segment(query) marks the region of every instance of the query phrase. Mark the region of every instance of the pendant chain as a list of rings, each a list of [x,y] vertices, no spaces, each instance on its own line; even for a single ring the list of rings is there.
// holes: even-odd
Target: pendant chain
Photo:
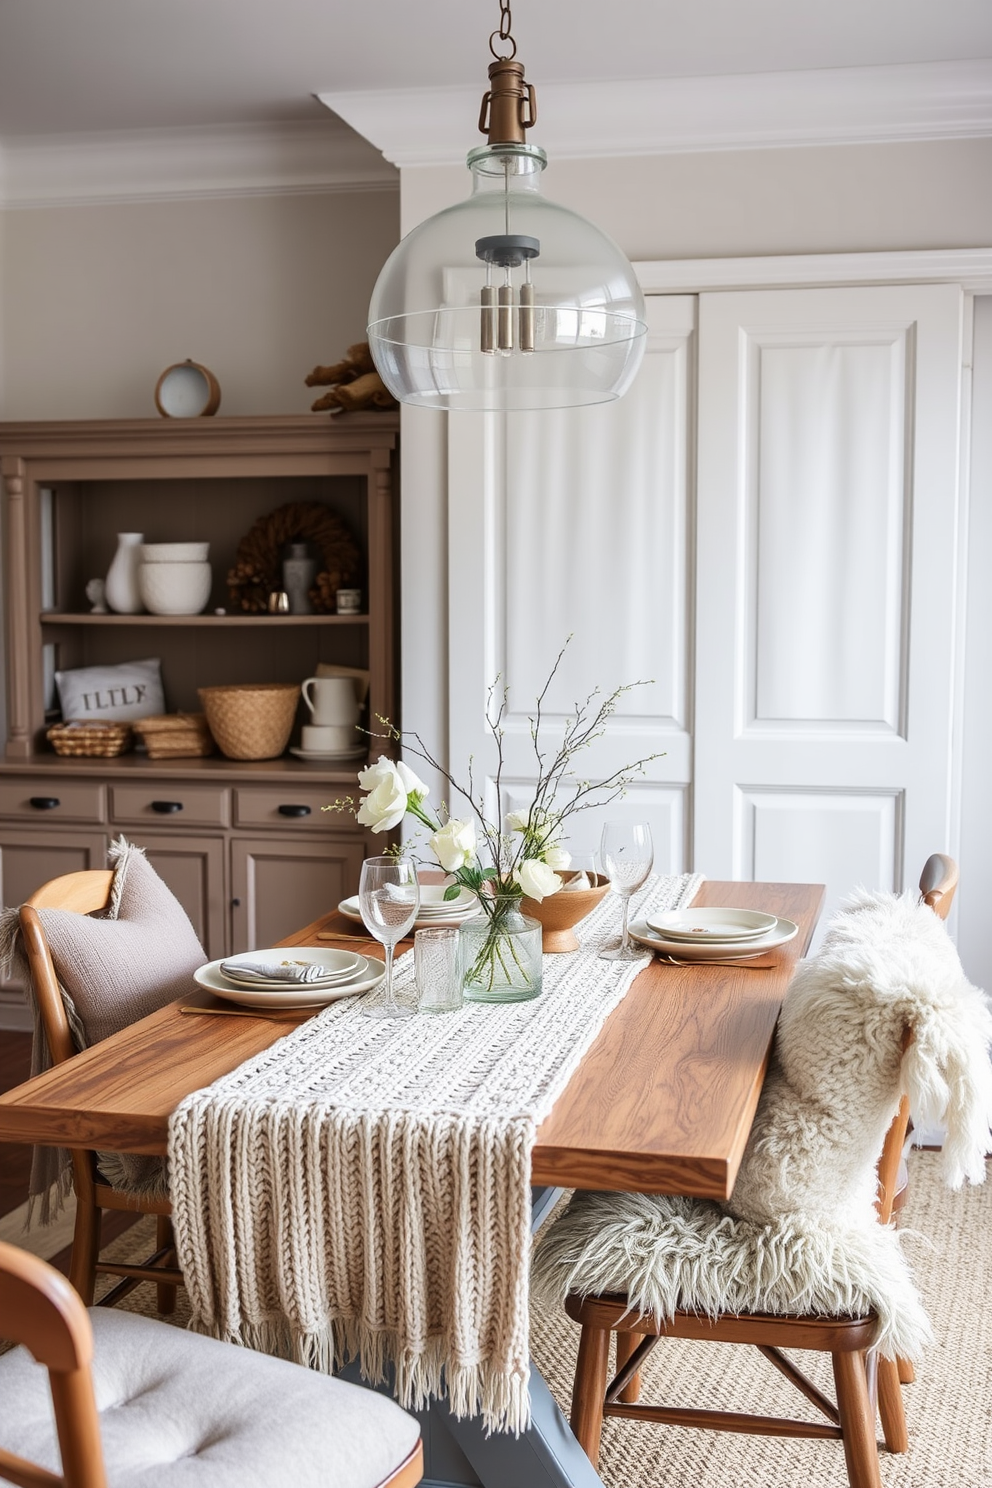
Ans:
[[[500,0],[500,24],[498,29],[491,34],[489,42],[491,53],[498,60],[510,60],[516,56],[516,43],[511,33],[512,19],[509,0]],[[508,43],[511,49],[507,52],[498,50],[495,44],[498,38],[499,42]]]

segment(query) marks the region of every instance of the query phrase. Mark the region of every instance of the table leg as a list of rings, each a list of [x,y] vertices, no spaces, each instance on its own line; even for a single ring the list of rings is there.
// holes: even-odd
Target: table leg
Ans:
[[[428,1409],[415,1413],[420,1421],[424,1447],[425,1473],[422,1488],[519,1488],[603,1488],[602,1481],[578,1443],[542,1376],[532,1364],[530,1384],[532,1420],[529,1429],[518,1437],[505,1433],[487,1435],[479,1418],[454,1419],[444,1399],[434,1401]],[[350,1364],[337,1376],[357,1384],[365,1384],[355,1363]]]
[[[515,1438],[511,1433],[486,1435],[481,1421],[476,1418],[458,1420],[452,1416],[445,1400],[435,1400],[427,1410],[415,1413],[420,1421],[424,1447],[425,1471],[422,1488],[513,1488],[603,1488],[602,1481],[583,1450],[532,1360],[530,1382],[531,1424],[527,1432]],[[562,1194],[560,1188],[532,1188],[532,1232],[536,1233]],[[365,1384],[354,1361],[338,1376],[358,1384]]]

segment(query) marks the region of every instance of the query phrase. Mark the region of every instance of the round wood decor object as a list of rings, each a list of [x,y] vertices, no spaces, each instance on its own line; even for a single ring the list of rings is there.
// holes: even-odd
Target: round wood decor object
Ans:
[[[231,607],[249,613],[262,613],[268,611],[270,594],[283,589],[282,560],[289,543],[308,542],[321,554],[310,597],[316,613],[334,613],[338,588],[353,587],[363,574],[361,554],[345,522],[325,505],[317,502],[291,502],[258,519],[238,545],[233,568],[227,573]]]
[[[220,387],[215,375],[202,365],[188,359],[182,363],[172,365],[164,370],[158,380],[155,390],[155,403],[160,415],[169,418],[183,418],[209,416],[216,413],[221,401]]]

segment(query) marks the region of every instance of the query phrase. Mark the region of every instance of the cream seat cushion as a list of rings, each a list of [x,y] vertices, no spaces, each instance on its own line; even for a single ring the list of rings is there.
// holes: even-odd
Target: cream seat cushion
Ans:
[[[95,1346],[93,1377],[109,1488],[189,1488],[280,1488],[377,1488],[415,1449],[420,1434],[418,1422],[385,1396],[272,1357],[207,1338],[135,1314],[98,1308],[90,1310]],[[0,1445],[57,1473],[60,1468],[47,1373],[23,1347],[0,1358]]]

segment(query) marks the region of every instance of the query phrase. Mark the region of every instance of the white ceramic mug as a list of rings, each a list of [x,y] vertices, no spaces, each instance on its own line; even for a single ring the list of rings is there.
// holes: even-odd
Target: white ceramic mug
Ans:
[[[301,732],[301,748],[307,752],[342,752],[359,747],[362,741],[353,724],[313,725],[303,725]]]
[[[351,677],[310,677],[302,683],[302,695],[311,714],[312,725],[354,725],[358,720],[360,709],[356,698],[354,682]]]

